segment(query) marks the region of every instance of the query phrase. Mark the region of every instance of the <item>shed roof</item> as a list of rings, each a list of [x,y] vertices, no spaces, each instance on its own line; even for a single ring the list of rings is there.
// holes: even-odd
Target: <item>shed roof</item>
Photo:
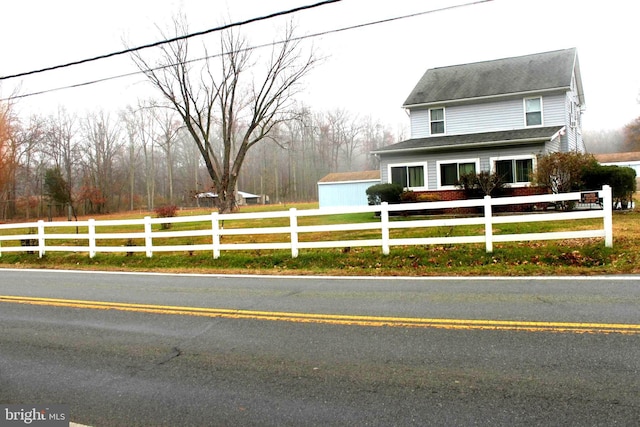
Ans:
[[[570,88],[574,69],[577,77],[578,93],[582,104],[584,101],[576,48],[567,49],[474,63],[435,68],[427,70],[404,103],[404,107],[442,103],[446,101],[457,101],[502,95]]]
[[[598,154],[594,154],[594,156],[598,162],[602,163],[623,162],[631,162],[640,161],[640,152],[623,152],[621,153],[614,153]]]
[[[371,181],[380,179],[380,170],[368,170],[370,171],[348,172],[331,173],[322,178],[317,182],[321,183],[338,182],[361,181]]]

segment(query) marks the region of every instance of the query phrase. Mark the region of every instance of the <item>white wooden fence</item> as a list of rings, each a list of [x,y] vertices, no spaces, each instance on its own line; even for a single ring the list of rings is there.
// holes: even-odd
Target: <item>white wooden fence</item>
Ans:
[[[291,257],[297,257],[300,249],[379,246],[384,254],[389,254],[391,246],[484,243],[488,252],[493,252],[493,242],[502,242],[590,238],[603,238],[607,247],[613,247],[612,214],[612,195],[610,186],[604,186],[603,189],[586,194],[601,201],[602,209],[579,210],[538,213],[506,213],[495,216],[492,207],[503,205],[542,205],[561,202],[579,202],[586,193],[570,193],[500,198],[492,198],[452,201],[401,204],[306,210],[292,208],[287,211],[222,214],[215,212],[208,215],[181,217],[120,220],[102,220],[38,222],[14,224],[0,224],[0,257],[3,252],[32,251],[41,257],[48,252],[87,252],[91,258],[98,253],[122,253],[145,252],[147,257],[152,257],[154,252],[199,251],[211,251],[215,259],[219,258],[222,251],[241,250],[291,250]],[[493,225],[500,224],[557,221],[603,218],[603,227],[597,229],[519,234],[494,234]],[[390,238],[390,230],[408,228],[451,227],[484,224],[484,233],[480,235],[430,237]],[[484,215],[472,217],[417,219],[404,218],[400,221],[391,221],[389,213],[474,207],[483,209]],[[380,212],[380,218],[367,223],[348,223],[325,225],[298,225],[298,218],[325,216],[367,212]],[[308,239],[300,240],[300,236],[309,233],[360,231],[377,230],[378,237],[373,239],[312,241]],[[288,217],[288,226],[269,226],[249,228],[223,228],[223,222],[229,224],[236,220],[272,220]],[[222,236],[254,236],[263,234],[284,235],[279,242],[221,242]],[[164,230],[161,224],[196,223],[204,227],[192,230]],[[204,238],[208,243],[190,244],[166,244],[167,239]],[[101,232],[100,228],[131,227],[131,231]],[[122,241],[144,241],[144,245],[128,246]],[[47,232],[52,229],[69,229],[69,233]],[[153,243],[162,238],[165,244]]]

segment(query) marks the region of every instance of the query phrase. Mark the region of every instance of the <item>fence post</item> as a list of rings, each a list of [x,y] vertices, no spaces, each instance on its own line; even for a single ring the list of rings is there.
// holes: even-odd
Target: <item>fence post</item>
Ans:
[[[45,246],[45,230],[44,221],[39,219],[37,228],[38,230],[38,238],[39,254],[39,258],[42,258],[45,254],[46,253]]]
[[[218,212],[212,212],[211,216],[212,226],[212,234],[213,256],[214,259],[218,259],[220,256],[220,237]]]
[[[613,247],[613,236],[612,213],[612,207],[613,209],[612,200],[612,188],[608,185],[603,185],[602,191],[603,193],[603,219],[605,235],[605,247]]]
[[[492,209],[491,196],[487,195],[484,198],[484,206],[485,228],[486,252],[491,253],[493,252],[492,219]]]
[[[96,254],[96,234],[95,219],[89,219],[88,222],[89,250],[89,254],[90,258],[94,258]]]
[[[145,244],[146,250],[146,257],[151,258],[153,254],[152,251],[152,245],[153,247],[152,238],[152,234],[151,217],[149,216],[145,216],[144,219]]]
[[[381,202],[381,209],[380,214],[381,222],[382,244],[382,251],[384,255],[389,255],[390,251],[390,244],[389,221],[389,209],[388,202]]]
[[[299,253],[298,244],[298,233],[297,212],[297,208],[290,208],[289,212],[290,214],[290,234],[291,248],[292,258],[297,258]]]

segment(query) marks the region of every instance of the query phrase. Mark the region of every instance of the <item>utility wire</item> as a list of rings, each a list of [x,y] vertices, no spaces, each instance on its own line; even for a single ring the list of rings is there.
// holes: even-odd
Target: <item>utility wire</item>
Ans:
[[[238,53],[282,44],[288,41],[298,41],[346,31],[411,18],[434,13],[490,2],[494,0],[479,0],[477,1],[420,12],[353,25],[336,29],[319,32],[293,38],[240,49],[235,53]],[[160,70],[177,65],[178,64],[169,64],[145,70],[140,70],[128,73],[98,79],[61,87],[44,90],[2,99],[0,101],[5,101],[29,97],[68,89],[81,87],[132,76]],[[218,57],[225,55],[227,53],[220,53],[182,62],[181,64],[188,64]]]
[[[155,42],[137,47],[114,52],[55,66],[46,67],[41,69],[4,76],[0,76],[0,81],[36,74],[99,60],[130,53],[182,40],[228,29],[239,26],[270,19],[325,5],[342,1],[343,0],[325,0],[314,4],[297,7],[295,8],[237,22],[193,33]]]

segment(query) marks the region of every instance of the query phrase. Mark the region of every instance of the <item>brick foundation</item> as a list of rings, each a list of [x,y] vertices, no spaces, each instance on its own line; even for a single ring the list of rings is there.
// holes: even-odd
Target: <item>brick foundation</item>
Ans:
[[[468,198],[464,190],[456,189],[454,190],[446,190],[426,191],[416,192],[417,195],[428,195],[427,197],[432,200],[447,201],[464,200]],[[517,187],[515,188],[508,188],[502,189],[500,197],[512,197],[546,194],[546,189],[542,187]],[[514,205],[498,206],[494,207],[495,212],[515,212],[530,211],[535,208],[531,203],[524,205]],[[465,214],[482,212],[482,208],[453,208],[451,209],[446,209],[444,213],[455,214]]]

